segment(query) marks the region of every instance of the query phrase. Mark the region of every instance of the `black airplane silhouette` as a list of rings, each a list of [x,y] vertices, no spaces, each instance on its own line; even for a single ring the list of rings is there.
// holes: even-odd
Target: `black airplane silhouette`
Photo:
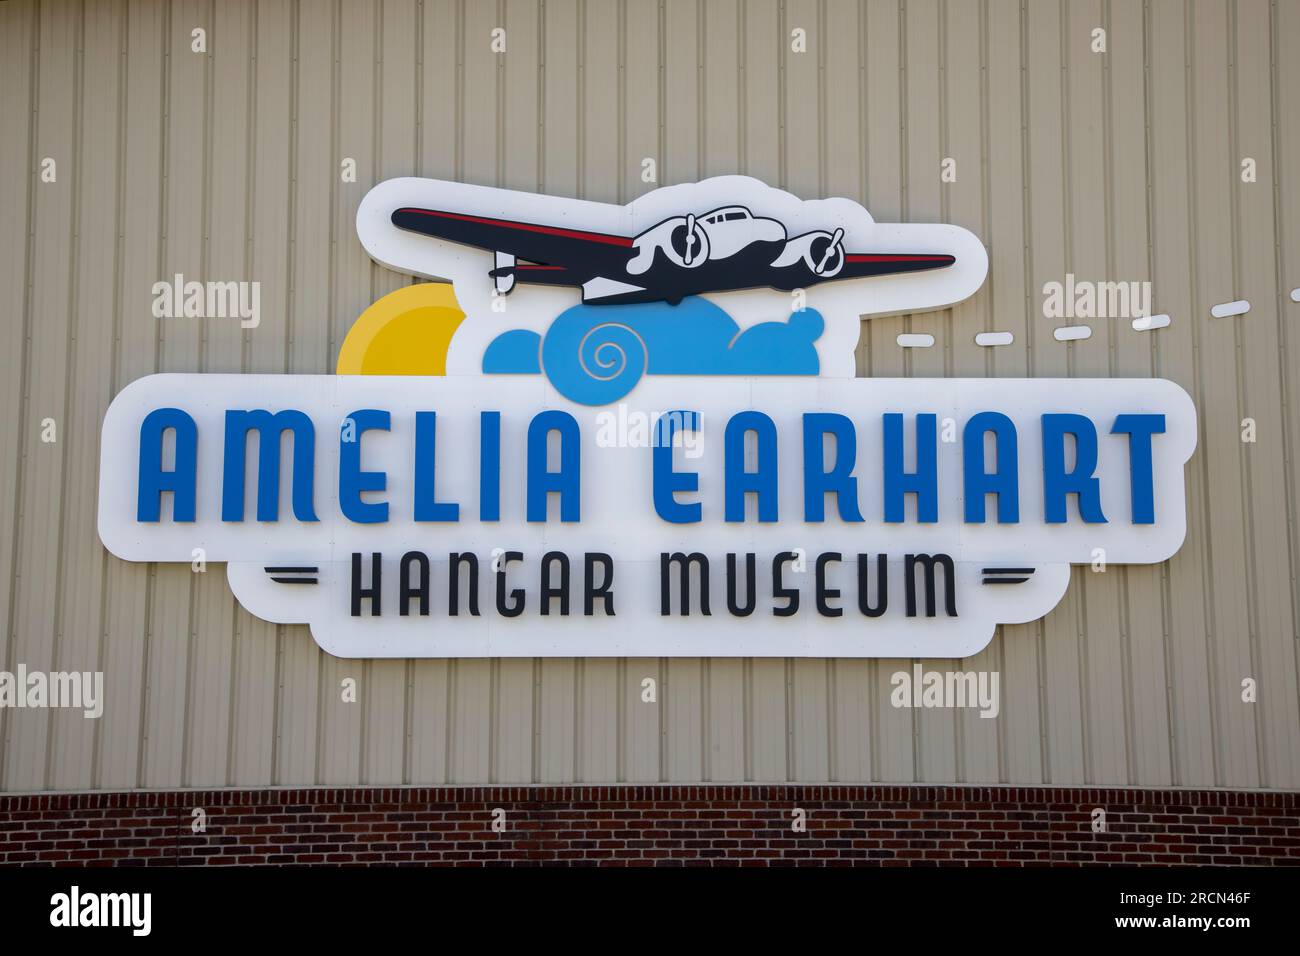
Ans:
[[[826,281],[928,270],[952,265],[956,257],[947,254],[847,253],[842,245],[844,230],[814,231],[790,239],[779,220],[755,216],[744,206],[723,206],[698,217],[693,214],[666,219],[636,236],[631,237],[447,211],[409,207],[395,209],[390,220],[401,229],[494,252],[494,267],[489,272],[499,293],[508,294],[518,282],[581,287],[584,302],[592,304],[626,304],[664,301],[674,305],[690,295],[762,287],[790,291]]]

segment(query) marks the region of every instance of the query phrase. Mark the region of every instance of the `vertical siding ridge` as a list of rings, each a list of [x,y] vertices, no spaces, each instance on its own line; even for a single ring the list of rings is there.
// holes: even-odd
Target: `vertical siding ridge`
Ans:
[[[23,471],[22,464],[23,429],[29,410],[27,395],[31,379],[31,287],[36,258],[34,229],[36,177],[38,145],[36,138],[39,132],[38,109],[40,85],[40,0],[36,0],[31,15],[31,61],[27,68],[27,194],[25,231],[23,235],[22,336],[23,357],[18,392],[18,426],[14,450],[13,539],[10,543],[10,566],[8,619],[5,624],[5,670],[12,674],[17,648],[14,638],[14,607],[21,565],[18,561],[18,542],[22,535],[18,517],[22,512]],[[9,707],[0,709],[0,769],[0,791],[5,791],[10,753],[9,736],[13,730]]]
[[[1118,643],[1124,664],[1119,673],[1119,689],[1123,735],[1125,779],[1131,785],[1136,775],[1136,742],[1134,721],[1131,631],[1130,577],[1127,565],[1116,567],[1118,574]],[[1101,61],[1102,91],[1103,178],[1105,198],[1103,209],[1106,280],[1115,281],[1116,276],[1115,143],[1114,78],[1108,53]],[[1112,318],[1107,339],[1107,374],[1113,378],[1117,375],[1119,341],[1124,332],[1123,325]],[[1112,0],[1102,0],[1102,26],[1108,39],[1113,34]],[[1147,337],[1148,350],[1153,337]]]
[[[213,139],[212,132],[214,108],[214,47],[218,40],[215,15],[215,0],[208,0],[207,21],[204,27],[207,34],[207,43],[203,52],[202,77],[202,120],[200,126],[203,139],[200,150],[201,161],[200,176],[200,247],[199,258],[202,280],[211,280],[211,248],[212,158]],[[197,371],[208,372],[209,327],[207,321],[199,321],[199,346],[197,358]]]
[[[708,135],[707,114],[708,89],[705,65],[705,52],[708,48],[707,39],[707,20],[704,0],[698,0],[696,7],[695,76],[697,86],[696,109],[696,165],[695,180],[705,178],[707,167],[706,163]]]
[[[1148,235],[1147,240],[1148,276],[1155,286],[1159,262],[1156,252],[1158,237],[1155,196],[1153,185],[1154,135],[1152,124],[1153,108],[1152,77],[1151,1],[1143,0],[1142,35],[1143,65],[1144,149]],[[1171,785],[1176,783],[1180,775],[1176,716],[1178,688],[1174,679],[1175,669],[1170,647],[1171,617],[1173,604],[1172,581],[1168,560],[1160,565],[1161,619],[1162,656],[1165,679],[1165,704],[1169,750],[1168,779]],[[1161,375],[1164,364],[1160,337],[1152,337],[1152,375]]]
[[[863,0],[858,1],[858,43],[857,47],[859,120],[858,125],[858,151],[860,167],[859,178],[860,202],[871,212],[871,204],[868,189],[870,165],[867,130],[868,126],[868,101],[867,65],[863,54],[868,48],[868,18]],[[869,341],[869,336],[862,336],[860,341]]]
[[[948,40],[948,0],[938,0],[939,4],[937,11],[937,67],[939,76],[937,85],[938,115],[938,139],[940,160],[950,156],[949,120],[949,75],[947,67],[949,49]],[[943,328],[943,377],[952,377],[954,364],[953,349],[953,305],[941,311],[938,316]],[[947,186],[941,179],[939,193],[940,222],[947,223],[951,221],[951,200]],[[955,710],[954,723],[958,722]],[[960,762],[960,749],[957,756]]]
[[[748,19],[746,15],[748,8],[748,0],[739,0],[737,8],[737,91],[738,127],[737,132],[738,172],[748,175],[748,87],[747,53]]]
[[[667,185],[672,181],[668,164],[666,118],[667,104],[666,55],[667,19],[666,0],[658,0],[657,9],[657,35],[656,39],[657,67],[656,81],[657,85],[657,100],[656,104],[658,171],[657,185]]]
[[[951,155],[949,129],[950,118],[947,62],[949,53],[949,38],[948,25],[949,7],[948,0],[938,0],[936,20],[936,37],[938,80],[936,87],[938,106],[938,141],[940,162]],[[947,716],[951,722],[953,735],[953,773],[957,782],[965,781],[967,770],[966,763],[964,723],[959,709],[953,708]],[[953,337],[954,307],[947,307],[939,313],[943,331],[943,349],[942,358],[943,378],[952,377],[954,364]],[[947,185],[941,179],[939,189],[939,221],[945,223],[951,221],[951,200]],[[961,659],[951,659],[948,666],[955,670],[961,667]]]
[[[753,672],[754,658],[747,657],[743,659],[742,676],[742,725],[743,745],[742,776],[744,781],[754,781],[753,738]]]
[[[129,53],[129,3],[121,0],[119,52],[118,58],[116,107],[117,113],[115,154],[116,168],[114,205],[114,254],[112,300],[112,340],[110,349],[109,392],[107,397],[110,401],[120,388],[119,368],[121,348],[123,312],[123,290],[122,273],[126,182],[127,64]],[[100,594],[97,645],[97,668],[103,670],[108,633],[109,575],[110,560],[102,560],[100,567]],[[89,778],[91,787],[98,790],[102,785],[102,756],[103,738],[102,721],[97,720],[93,729]]]
[[[1280,106],[1279,80],[1278,73],[1280,58],[1277,0],[1271,0],[1269,8],[1270,52],[1270,146],[1273,162],[1273,209],[1276,295],[1277,301],[1276,321],[1279,347],[1279,364],[1284,476],[1287,490],[1296,487],[1295,449],[1292,445],[1291,421],[1295,413],[1291,404],[1291,382],[1288,373],[1288,323],[1286,313],[1287,294],[1284,288],[1286,248],[1280,177],[1282,161],[1279,127],[1283,113]],[[1286,506],[1290,599],[1292,610],[1292,641],[1300,641],[1300,589],[1297,582],[1297,567],[1300,563],[1300,534],[1297,530],[1297,505],[1290,493],[1284,496]],[[1297,685],[1300,686],[1300,655],[1293,655],[1297,673]],[[1291,786],[1296,784],[1296,769],[1292,767]]]
[[[795,693],[794,666],[793,658],[787,657],[783,659],[784,686],[785,724],[784,770],[783,779],[788,782],[795,779],[798,764],[795,755],[798,711],[794,700]]]
[[[504,56],[497,56],[495,66],[495,83],[496,136],[494,144],[495,184],[499,186],[506,185],[505,176],[506,139],[509,133],[509,125],[506,121],[506,61]],[[509,37],[508,8],[504,0],[497,0],[497,19],[504,32],[504,36]],[[417,90],[417,111],[419,108],[421,91]],[[422,61],[417,61],[417,70],[422,69]],[[580,152],[579,163],[584,162]]]
[[[1022,178],[1022,225],[1026,320],[1026,377],[1035,377],[1036,369],[1034,361],[1036,323],[1031,306],[1033,291],[1032,204],[1033,200],[1028,123],[1030,85],[1028,71],[1029,32],[1028,27],[1028,0],[1020,0],[1019,11],[1021,146]],[[1035,661],[1038,683],[1040,782],[1051,782],[1053,772],[1050,749],[1047,744],[1050,731],[1050,710],[1046,703],[1045,645],[1046,641],[1044,620],[1040,619],[1032,624],[1036,646]]]
[[[170,150],[170,133],[168,121],[171,99],[171,47],[172,7],[168,5],[163,8],[160,31],[160,88],[159,145],[158,218],[159,240],[156,252],[156,273],[161,279],[165,257],[167,230],[167,166]],[[141,694],[139,704],[139,738],[137,742],[136,787],[145,787],[147,770],[149,717],[149,674],[153,648],[154,604],[158,562],[150,562],[148,566],[148,580],[144,601],[144,630],[141,659]],[[154,327],[154,370],[160,369],[164,332],[163,321],[158,321]]]
[[[207,37],[202,66],[202,107],[200,161],[199,264],[202,282],[211,280],[211,247],[212,161],[214,109],[214,51],[217,40],[215,13],[215,0],[208,0],[205,28]],[[193,769],[191,739],[194,721],[194,688],[197,663],[194,646],[197,639],[198,599],[196,578],[192,568],[188,579],[189,603],[187,616],[189,631],[186,642],[185,683],[182,706],[181,748],[179,778],[182,785],[190,786]],[[198,322],[199,336],[196,371],[207,373],[209,336],[207,319]]]
[[[828,38],[826,11],[826,0],[818,0],[817,13],[817,65],[818,71],[817,82],[818,108],[817,119],[818,141],[818,199],[825,199],[828,195],[828,160],[827,105],[828,100],[826,51],[829,45]]]
[[[234,605],[230,623],[230,654],[227,698],[225,764],[222,777],[225,786],[234,786],[234,763],[236,748],[236,722],[235,715],[238,704],[237,676],[238,672],[237,666],[242,632],[241,625],[240,606],[231,593],[224,598]]]
[[[401,781],[404,786],[412,783],[412,775],[411,768],[413,756],[415,684],[416,678],[416,660],[408,658],[405,662],[404,675],[402,722],[402,730]]]
[[[539,0],[536,46],[537,50],[537,74],[535,111],[537,127],[537,138],[535,163],[537,192],[544,192],[546,184],[546,133],[544,119],[546,111],[546,0]],[[458,171],[463,161],[464,140],[463,117],[464,21],[462,1],[460,24],[460,41],[457,80],[462,92],[458,99],[459,111],[457,117]],[[457,177],[463,179],[463,173]]]
[[[70,244],[68,262],[68,287],[66,291],[67,326],[67,346],[64,355],[62,408],[58,412],[57,427],[64,432],[64,439],[58,442],[59,474],[59,502],[55,554],[55,596],[52,620],[51,663],[54,670],[59,668],[65,614],[63,592],[67,540],[68,450],[72,433],[72,397],[77,344],[76,313],[79,300],[80,230],[80,203],[83,168],[82,163],[85,61],[85,0],[81,0],[76,16],[75,39],[77,47],[74,63],[72,85],[71,135],[73,173],[69,219]],[[45,757],[42,776],[46,789],[51,786],[55,748],[60,721],[50,719],[45,736]]]
[[[616,93],[617,105],[617,157],[619,173],[616,179],[617,199],[620,204],[625,203],[628,197],[625,187],[630,171],[628,167],[626,118],[627,112],[627,83],[626,72],[627,50],[627,15],[626,0],[618,0],[616,31],[617,39],[617,89]]]
[[[991,137],[989,58],[990,34],[988,0],[979,0],[980,129],[981,231],[992,261],[991,184],[992,166],[990,161]],[[996,780],[1001,783],[1007,782],[1007,742],[1006,721],[995,721],[995,733]],[[985,331],[992,331],[995,298],[993,292],[994,273],[990,267],[987,274],[982,326]],[[996,644],[995,657],[1001,674],[1007,673],[1007,637],[1004,625],[996,625],[993,640]],[[993,377],[996,372],[996,349],[985,349],[984,362],[985,377]]]
[[[1101,107],[1102,111],[1103,161],[1103,178],[1105,198],[1102,211],[1103,215],[1105,242],[1105,260],[1108,280],[1116,273],[1114,236],[1115,222],[1114,114],[1113,78],[1109,52],[1101,61],[1102,86]],[[1112,377],[1116,376],[1118,367],[1117,358],[1119,336],[1123,330],[1122,324],[1112,321],[1112,330],[1107,339],[1107,373]],[[1102,0],[1102,25],[1108,39],[1113,31],[1112,7],[1111,0]]]
[[[906,0],[897,0],[898,19],[899,81],[898,97],[899,119],[899,181],[900,195],[899,208],[903,222],[910,221],[909,129],[910,121],[908,106],[908,69],[910,62],[908,54],[908,25]],[[908,708],[907,715],[910,737],[911,775],[915,780],[924,765],[918,708]],[[904,349],[903,356],[903,377],[912,378],[913,360],[910,349]],[[909,333],[913,330],[911,312],[901,316],[904,330]],[[916,657],[908,658],[909,670],[921,660]]]
[[[35,259],[34,246],[34,212],[38,162],[37,156],[40,34],[40,0],[36,0],[32,14],[31,60],[29,67],[28,151],[25,231],[24,236],[25,259],[22,321],[24,329],[21,370],[19,422],[13,459],[15,472],[13,511],[15,516],[11,549],[11,564],[6,629],[5,670],[11,673],[15,670],[16,643],[15,632],[17,582],[20,576],[20,548],[21,531],[19,520],[24,485],[23,456],[24,429],[29,411],[31,319],[31,295]],[[0,790],[6,789],[10,736],[12,731],[11,708],[0,708],[0,771]]]
[[[254,0],[249,4],[248,23],[245,104],[246,127],[245,136],[244,175],[245,188],[243,213],[244,237],[241,260],[242,271],[246,281],[253,281],[252,251],[254,242],[253,231],[257,136],[257,99],[256,95],[257,69],[258,3]],[[226,764],[224,778],[227,787],[235,784],[235,764],[237,748],[237,715],[239,703],[238,677],[242,635],[241,622],[244,611],[232,594],[230,599],[235,604],[232,616],[232,638],[229,671],[230,688],[228,702]],[[250,368],[252,332],[240,329],[240,371],[247,374]]]
[[[1135,722],[1131,604],[1130,597],[1131,578],[1127,566],[1117,567],[1119,579],[1118,639],[1124,665],[1120,673],[1120,682],[1126,782],[1131,785],[1140,775],[1137,763],[1137,733]],[[1102,65],[1104,88],[1103,97],[1104,133],[1106,141],[1104,169],[1107,199],[1105,210],[1106,261],[1107,279],[1115,274],[1115,234],[1116,224],[1114,186],[1115,182],[1114,79],[1107,56]],[[1117,323],[1108,338],[1108,374],[1115,377],[1118,367],[1118,343],[1124,329]],[[1113,24],[1111,0],[1104,0],[1103,24],[1107,36],[1111,36]],[[1143,165],[1144,197],[1149,166]],[[1148,258],[1147,267],[1147,281],[1151,280],[1150,262]],[[1154,337],[1148,337],[1146,343],[1149,351]],[[1151,225],[1148,218],[1146,225],[1149,234]]]
[[[454,178],[459,181],[464,181],[464,134],[463,127],[465,86],[464,79],[465,15],[464,0],[456,0],[453,27],[456,68],[454,72],[453,97],[454,101],[453,120],[453,136],[454,140],[453,159]],[[540,81],[537,96],[540,104],[542,94]]]
[[[500,671],[502,658],[490,658],[488,663],[489,675],[489,723],[487,765],[488,769],[488,782],[494,785],[501,782],[498,764],[501,750],[499,740],[501,729],[501,708]]]
[[[1069,19],[1068,0],[1057,0],[1058,26],[1058,56],[1061,66],[1060,91],[1063,239],[1064,264],[1068,272],[1074,269],[1074,232],[1075,220],[1072,151],[1071,55],[1069,41]],[[1089,704],[1089,667],[1087,619],[1087,571],[1071,576],[1077,579],[1073,585],[1078,591],[1074,620],[1076,640],[1077,692],[1080,718],[1078,729],[1082,758],[1082,778],[1085,783],[1093,782],[1093,743]],[[1077,346],[1072,343],[1066,346],[1066,376],[1072,379],[1077,376]]]
[[[580,0],[577,12],[577,44],[576,94],[577,158],[576,194],[578,198],[587,198],[588,163],[588,78],[587,71],[588,21],[589,13],[586,0]],[[542,778],[543,723],[542,718],[542,677],[544,673],[542,658],[533,658],[533,671],[532,781],[537,784]],[[580,754],[579,719],[583,671],[581,659],[573,658],[571,662],[574,695],[573,708],[574,724],[572,737],[573,761],[569,769],[569,779],[576,780]],[[498,97],[503,101],[505,96],[504,85],[498,84]],[[499,112],[499,121],[504,123],[504,110]],[[621,170],[617,182],[623,181]]]
[[[991,185],[990,138],[991,127],[990,110],[989,43],[988,0],[979,0],[980,123],[981,233],[986,243],[992,260]],[[987,272],[983,302],[983,331],[993,331],[994,285],[995,278],[994,271],[991,267]],[[985,377],[992,377],[996,371],[996,359],[997,349],[984,349]],[[998,726],[998,738],[1003,737],[1002,726]]]
[[[1074,245],[1073,241],[1074,211],[1072,180],[1072,140],[1070,124],[1071,108],[1070,85],[1070,50],[1068,42],[1069,15],[1068,10],[1068,0],[1057,0],[1058,33],[1057,39],[1060,68],[1060,96],[1059,113],[1061,120],[1061,149],[1063,261],[1067,271],[1073,271]],[[1066,376],[1072,378],[1076,376],[1076,345],[1066,345]],[[1084,748],[1086,765],[1087,744],[1085,729],[1085,739]],[[1087,721],[1080,722],[1086,727]]]
[[[298,148],[298,102],[300,78],[299,61],[300,39],[300,0],[290,0],[289,19],[291,61],[290,76],[288,84],[289,128],[286,172],[289,179],[288,187],[285,191],[286,213],[286,279],[284,308],[285,318],[283,353],[284,372],[289,373],[291,366],[291,345],[293,338],[295,287],[296,216],[298,183],[296,171]]]
[[[246,102],[247,130],[245,152],[245,181],[247,185],[244,202],[245,241],[244,245],[243,268],[245,275],[251,279],[253,272],[253,261],[256,181],[257,169],[256,159],[258,143],[258,100],[257,93],[260,8],[258,0],[252,0],[248,20],[248,72],[246,88]],[[241,338],[241,372],[246,373],[251,370],[252,332],[244,329]]]
[[[626,740],[627,730],[626,710],[627,702],[627,657],[617,658],[616,671],[616,767],[615,774],[617,783],[626,782],[627,776],[626,758],[627,750]]]
[[[899,80],[899,164],[900,196],[899,207],[903,221],[910,221],[909,130],[908,91],[908,68],[909,64],[907,38],[908,26],[906,0],[897,0],[898,18]],[[918,732],[914,708],[910,713],[913,726],[913,771],[920,766],[920,754],[917,748]],[[911,379],[913,371],[913,357],[909,348],[903,351],[903,376]],[[910,312],[901,317],[904,331],[909,333],[913,331],[912,316]]]
[[[708,782],[713,782],[712,756],[710,742],[712,723],[712,658],[701,658],[700,665],[701,697],[700,712],[701,780]]]
[[[316,687],[314,724],[315,730],[315,740],[313,766],[311,781],[313,785],[324,785],[334,781],[325,781],[323,771],[326,736],[323,731],[325,718],[324,711],[326,668],[319,666],[319,659],[322,652],[317,649],[318,662],[315,671],[315,683]],[[364,696],[366,688],[363,676],[358,693]],[[368,698],[363,698],[359,705],[364,709],[367,705]],[[286,633],[287,639],[291,635]]]
[[[413,175],[420,177],[424,176],[424,103],[425,69],[424,56],[426,29],[425,0],[416,0],[416,21],[414,41],[415,47],[414,88],[414,162]]]
[[[858,11],[858,32],[859,134],[860,177],[859,186],[862,204],[874,215],[874,200],[870,192],[870,174],[871,162],[869,137],[867,132],[871,115],[867,58],[863,53],[869,49],[869,18],[864,0],[859,0]],[[869,333],[869,321],[862,324],[859,334],[858,350],[855,354],[855,375],[871,377],[873,364],[871,346],[872,337]],[[869,667],[872,684],[876,678],[875,667]]]
[[[661,657],[656,659],[656,677],[659,693],[656,711],[657,733],[658,769],[657,780],[664,783],[669,779],[668,772],[667,738],[668,734],[667,720],[670,713],[670,671],[668,658]]]
[[[334,366],[332,360],[342,343],[336,343],[336,325],[334,308],[337,296],[339,246],[337,228],[341,183],[340,166],[342,155],[339,102],[342,82],[341,71],[342,0],[333,0],[331,13],[330,113],[329,141],[331,154],[328,160],[329,178],[328,218],[330,234],[327,286],[327,314],[321,318],[326,328],[324,343],[326,349],[322,372],[328,374]],[[378,168],[371,171],[371,180],[378,181],[380,173]]]
[[[777,24],[778,22],[776,59],[777,73],[777,104],[778,184],[781,189],[789,189],[789,163],[787,133],[788,111],[788,58],[790,33],[786,0],[778,0]]]
[[[455,702],[457,682],[456,678],[458,659],[453,658],[448,661],[445,670],[445,690],[444,694],[445,706],[444,725],[443,772],[442,777],[444,783],[452,784],[453,752],[455,744]]]
[[[586,685],[586,658],[573,658],[573,698],[572,702],[573,728],[572,738],[573,758],[570,768],[570,779],[575,783],[582,781],[584,735],[583,734],[583,720]]]
[[[1197,290],[1199,218],[1196,200],[1197,171],[1196,142],[1196,93],[1194,81],[1195,31],[1189,8],[1184,7],[1184,80],[1187,115],[1185,148],[1188,160],[1188,245],[1189,257],[1188,282],[1193,315],[1190,323],[1193,345],[1193,386],[1199,407],[1203,409],[1206,401],[1199,332],[1203,304]],[[1217,636],[1215,624],[1212,562],[1213,538],[1210,521],[1211,501],[1208,456],[1203,453],[1200,457],[1201,486],[1199,506],[1204,527],[1201,567],[1203,612],[1206,625],[1205,646],[1211,730],[1211,757],[1215,786],[1223,785],[1219,705],[1215,682],[1215,664],[1213,644]],[[1205,448],[1205,422],[1203,416],[1198,416],[1198,447]]]
[[[282,688],[283,680],[283,668],[284,632],[287,625],[277,624],[273,627],[275,631],[275,642],[273,700],[272,708],[273,718],[270,760],[271,785],[276,786],[281,785],[283,778],[280,768],[281,739],[283,720],[281,709],[283,702]]]
[[[541,782],[541,764],[542,694],[543,665],[541,657],[532,657],[531,662],[530,684],[531,706],[531,721],[529,745],[530,781],[535,784]]]
[[[1029,93],[1030,87],[1028,73],[1028,33],[1027,0],[1020,0],[1019,13],[1020,85],[1022,196],[1023,271],[1025,278],[1026,342],[1026,377],[1035,377],[1036,367],[1034,360],[1036,334],[1036,325],[1031,307],[1033,292],[1032,204],[1033,200],[1028,126]]]
[[[1245,569],[1249,598],[1246,602],[1248,650],[1252,675],[1261,675],[1258,608],[1259,592],[1256,553],[1256,535],[1252,457],[1245,442],[1238,442],[1238,467],[1241,477],[1241,500]],[[1231,157],[1242,156],[1240,126],[1237,107],[1240,94],[1240,84],[1237,65],[1238,23],[1239,6],[1236,0],[1231,0],[1228,9],[1228,29],[1226,33],[1229,110],[1229,136]],[[1236,299],[1245,293],[1242,287],[1242,217],[1240,188],[1242,184],[1239,175],[1234,175],[1229,197],[1230,209],[1232,298]],[[1249,414],[1249,378],[1243,345],[1244,325],[1238,318],[1233,321],[1235,360],[1237,414],[1238,422]],[[1266,787],[1268,776],[1266,765],[1268,725],[1261,717],[1262,707],[1251,707],[1249,723],[1254,726],[1257,782]]]

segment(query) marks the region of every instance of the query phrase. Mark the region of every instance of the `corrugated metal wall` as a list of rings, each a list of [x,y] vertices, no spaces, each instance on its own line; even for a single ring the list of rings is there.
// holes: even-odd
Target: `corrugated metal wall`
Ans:
[[[0,334],[0,442],[0,570],[4,668],[105,670],[109,690],[102,720],[70,712],[0,711],[0,788],[10,790],[299,784],[575,781],[981,781],[1295,788],[1300,785],[1296,596],[1300,340],[1300,153],[1300,2],[1259,0],[880,0],[568,0],[475,2],[6,0],[0,3]],[[1003,715],[892,709],[889,676],[907,661],[747,660],[340,661],[321,653],[305,629],[254,620],[232,600],[222,568],[126,564],[106,555],[95,533],[97,442],[103,410],[122,386],[153,371],[328,372],[351,320],[374,299],[407,281],[368,260],[353,232],[353,210],[372,181],[411,173],[619,202],[639,194],[642,157],[656,158],[661,183],[742,171],[806,196],[844,195],[862,201],[879,220],[954,221],[976,232],[991,250],[988,284],[956,310],[865,323],[860,365],[866,375],[1165,376],[1185,386],[1201,412],[1200,446],[1189,468],[1189,539],[1165,566],[1078,570],[1067,598],[1045,621],[1003,629],[984,653],[956,666],[1002,672]],[[1169,328],[1136,333],[1125,320],[1094,320],[1091,340],[1061,344],[1041,312],[1041,287],[1071,272],[1090,279],[1149,280]],[[261,280],[263,324],[246,333],[232,320],[154,320],[150,285],[177,272],[193,278]],[[900,330],[933,332],[935,348],[904,352],[894,342]],[[972,337],[985,328],[1015,332],[1014,347],[979,349]],[[1215,321],[1210,306],[1245,297],[1247,316]],[[358,678],[360,703],[340,702],[340,680]],[[659,679],[659,703],[640,702],[642,677]],[[341,158],[357,160],[359,183],[340,182]],[[940,183],[941,158],[957,159],[957,182]],[[506,54],[489,50],[491,29],[506,27]],[[1240,700],[1244,677],[1259,681],[1258,703]],[[1091,52],[1093,27],[1106,28],[1108,53]],[[1240,181],[1242,158],[1257,161],[1258,182]],[[806,30],[807,53],[790,52],[794,29]],[[202,27],[208,53],[191,53],[192,30]],[[1245,417],[1256,420],[1257,442],[1240,440]],[[57,443],[41,441],[44,419],[57,423]],[[56,162],[53,184],[38,175],[47,156]]]

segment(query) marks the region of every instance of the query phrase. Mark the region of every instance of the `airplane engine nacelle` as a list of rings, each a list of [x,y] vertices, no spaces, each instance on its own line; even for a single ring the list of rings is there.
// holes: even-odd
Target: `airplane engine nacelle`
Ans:
[[[666,220],[636,238],[633,244],[638,253],[628,262],[627,271],[633,275],[643,274],[653,265],[657,252],[662,252],[667,261],[681,268],[694,268],[703,264],[709,258],[709,238],[703,227],[693,214]]]
[[[815,231],[790,239],[779,257],[771,264],[776,268],[785,268],[801,262],[811,274],[824,278],[834,277],[842,268],[845,261],[845,251],[843,245],[843,229],[836,229],[834,233]]]

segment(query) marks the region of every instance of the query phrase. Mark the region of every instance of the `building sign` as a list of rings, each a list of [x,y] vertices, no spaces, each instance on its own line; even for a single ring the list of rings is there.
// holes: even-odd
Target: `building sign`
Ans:
[[[957,226],[880,224],[847,199],[806,202],[742,176],[656,190],[625,207],[428,180],[394,179],[372,189],[358,212],[358,234],[370,255],[393,269],[433,279],[384,297],[358,319],[341,350],[336,376],[157,374],[131,384],[112,402],[103,427],[99,531],[110,552],[131,561],[226,561],[233,593],[249,611],[272,622],[307,623],[323,648],[343,657],[670,656],[968,657],[987,645],[997,624],[1034,621],[1062,599],[1073,564],[1153,563],[1171,557],[1185,537],[1184,466],[1196,446],[1195,408],[1181,388],[1165,380],[854,379],[860,316],[944,308],[980,287],[988,262],[979,240]]]

